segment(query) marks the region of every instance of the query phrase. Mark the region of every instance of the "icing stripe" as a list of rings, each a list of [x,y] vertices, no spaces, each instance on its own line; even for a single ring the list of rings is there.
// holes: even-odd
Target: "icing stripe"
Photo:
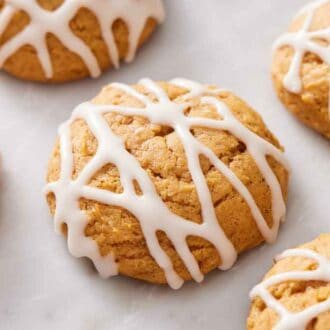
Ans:
[[[74,34],[70,27],[70,22],[81,8],[88,8],[96,17],[100,25],[103,39],[106,43],[109,55],[114,66],[119,68],[119,56],[116,44],[113,36],[111,27],[116,20],[120,18],[127,24],[129,31],[129,49],[126,57],[126,61],[131,61],[134,57],[138,46],[138,42],[148,18],[155,18],[159,23],[163,22],[165,15],[162,0],[89,0],[82,0],[78,1],[66,0],[60,7],[53,11],[48,11],[39,6],[36,0],[27,1],[25,0],[5,0],[5,6],[0,15],[0,34],[5,30],[14,12],[18,10],[24,10],[30,17],[30,22],[26,28],[0,47],[0,69],[7,59],[23,46],[28,44],[34,47],[36,51],[46,77],[49,79],[53,77],[53,69],[46,41],[46,35],[50,33],[56,36],[66,48],[80,56],[93,78],[98,77],[101,73],[101,69],[97,60],[91,49],[78,37]]]
[[[150,253],[158,264],[164,271],[167,281],[172,288],[179,288],[184,281],[177,275],[169,258],[159,244],[156,233],[159,229],[166,233],[194,280],[198,282],[203,281],[203,275],[186,242],[188,235],[201,237],[213,244],[222,259],[221,269],[229,269],[234,264],[238,253],[219,225],[208,186],[200,165],[199,157],[204,154],[216,168],[222,173],[242,196],[249,206],[258,226],[266,241],[273,242],[276,238],[280,221],[284,219],[285,207],[280,185],[266,160],[268,154],[286,166],[286,161],[281,151],[249,130],[237,120],[225,104],[215,97],[219,91],[180,78],[171,82],[188,90],[181,103],[172,102],[163,89],[152,80],[144,79],[139,82],[146,90],[158,99],[154,102],[131,87],[121,84],[111,85],[136,98],[143,104],[142,108],[111,105],[99,105],[84,103],[75,109],[70,120],[62,125],[60,129],[62,163],[59,181],[47,184],[46,193],[54,192],[56,200],[55,224],[58,232],[63,221],[67,223],[69,230],[72,222],[83,232],[87,220],[77,202],[81,197],[108,205],[117,206],[127,210],[139,220]],[[203,223],[199,224],[187,220],[171,212],[156,191],[152,180],[142,168],[137,159],[126,150],[122,140],[113,133],[103,115],[111,112],[129,116],[141,116],[146,118],[153,124],[171,126],[180,139],[186,155],[188,166],[200,201]],[[273,227],[269,228],[250,192],[230,168],[225,165],[214,153],[195,138],[190,130],[197,126],[229,131],[246,145],[250,154],[255,158],[256,163],[270,188],[272,195]],[[74,181],[71,177],[73,169],[72,156],[72,146],[70,140],[70,126],[76,119],[83,119],[87,124],[98,141],[98,148],[96,154]],[[124,192],[119,194],[87,186],[98,170],[110,162],[118,168]],[[223,120],[214,120],[185,116],[184,112],[191,104],[191,99],[200,95],[202,104],[213,105]],[[99,259],[95,260],[95,251],[93,247],[90,253],[84,249],[84,255],[92,259],[104,275],[106,263]],[[72,238],[71,250],[79,251],[79,241],[87,242],[91,239],[79,234],[79,239]],[[137,181],[142,191],[142,195],[136,195],[132,182]],[[153,216],[156,209],[158,217]]]
[[[7,6],[5,6],[0,13],[0,36],[5,30],[5,29],[13,17],[14,13],[15,13],[15,9],[11,7]]]

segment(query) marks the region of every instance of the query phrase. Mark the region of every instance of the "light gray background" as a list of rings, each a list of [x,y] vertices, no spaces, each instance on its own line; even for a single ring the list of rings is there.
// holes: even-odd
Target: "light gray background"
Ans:
[[[320,233],[329,231],[330,195],[330,143],[303,126],[283,109],[274,94],[269,77],[270,48],[273,40],[285,30],[293,14],[307,1],[299,0],[194,0],[166,0],[167,21],[142,50],[133,65],[125,65],[118,71],[110,71],[98,80],[90,80],[59,86],[46,86],[18,81],[4,74],[0,74],[0,143],[1,165],[0,215],[0,329],[49,329],[92,330],[211,329],[243,330],[249,305],[248,294],[251,287],[258,282],[270,265],[273,256],[284,249],[312,239]],[[231,89],[246,100],[260,112],[271,129],[285,146],[293,171],[288,208],[287,222],[282,228],[277,242],[274,246],[265,245],[242,256],[232,270],[225,273],[214,271],[201,286],[190,282],[178,292],[119,277],[105,281],[99,278],[87,261],[75,259],[68,254],[64,238],[54,235],[52,223],[42,193],[47,160],[55,139],[57,126],[68,117],[75,105],[94,96],[102,86],[112,81],[132,83],[143,77],[158,79],[168,79],[181,76]]]

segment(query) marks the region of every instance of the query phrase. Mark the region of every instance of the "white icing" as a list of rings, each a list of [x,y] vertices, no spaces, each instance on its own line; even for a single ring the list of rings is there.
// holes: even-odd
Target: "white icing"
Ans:
[[[302,92],[302,80],[300,72],[304,57],[307,52],[316,54],[322,61],[328,65],[330,65],[330,49],[328,45],[324,46],[319,44],[314,40],[325,40],[330,43],[330,27],[314,31],[310,31],[311,26],[316,10],[321,6],[329,2],[329,0],[319,0],[312,3],[303,8],[298,14],[298,16],[305,15],[305,20],[301,29],[296,32],[290,32],[283,35],[274,43],[274,51],[284,46],[289,46],[293,48],[294,54],[289,70],[286,75],[283,82],[286,89],[290,92],[298,94]],[[329,116],[330,114],[330,102],[329,104]]]
[[[74,34],[70,27],[70,22],[77,13],[80,8],[88,8],[96,17],[100,25],[103,39],[107,46],[109,55],[114,66],[119,67],[119,57],[118,52],[111,28],[114,22],[120,18],[124,20],[128,27],[129,31],[129,50],[125,61],[133,60],[138,44],[139,39],[148,18],[153,17],[160,23],[164,20],[164,11],[162,0],[65,0],[63,4],[57,9],[53,11],[48,11],[39,6],[36,0],[6,0],[5,5],[0,14],[0,34],[4,31],[14,14],[19,10],[25,11],[30,17],[30,22],[28,26],[7,42],[0,49],[0,68],[4,65],[5,61],[19,49],[25,45],[30,45],[34,47],[47,78],[52,78],[53,74],[53,70],[49,52],[46,42],[46,35],[50,33],[56,36],[67,49],[79,55],[84,62],[92,77],[97,77],[102,73],[97,59],[90,48],[78,37]]]
[[[194,280],[199,282],[204,279],[197,262],[189,249],[186,240],[189,235],[202,237],[214,245],[222,259],[221,269],[228,269],[234,264],[238,253],[219,225],[209,190],[198,157],[203,154],[228,180],[248,204],[259,229],[267,242],[275,242],[280,222],[284,219],[285,207],[280,185],[277,179],[266,160],[266,156],[270,155],[287,167],[286,161],[281,151],[255,134],[238,121],[224,103],[215,97],[220,91],[183,79],[174,79],[172,83],[190,90],[179,103],[171,101],[161,87],[151,80],[144,79],[139,82],[158,99],[153,103],[149,98],[126,85],[116,83],[111,86],[119,89],[141,101],[143,108],[110,105],[97,105],[89,103],[83,103],[75,109],[70,120],[59,128],[61,160],[61,171],[59,181],[47,184],[46,193],[54,192],[56,199],[55,227],[60,232],[62,222],[66,222],[68,227],[68,243],[71,253],[77,257],[86,256],[92,259],[102,276],[107,277],[117,272],[113,257],[101,258],[95,243],[84,235],[84,230],[88,221],[84,213],[80,210],[78,200],[82,198],[126,209],[139,220],[150,253],[160,267],[164,270],[167,281],[172,288],[179,288],[184,283],[173,268],[171,261],[158,242],[156,232],[160,229],[167,234]],[[104,117],[104,114],[112,112],[132,116],[141,116],[147,118],[151,124],[158,124],[172,127],[182,142],[186,155],[189,169],[200,201],[203,220],[202,224],[193,223],[171,212],[156,191],[152,181],[136,159],[126,150],[122,140],[112,132]],[[225,165],[212,151],[196,139],[190,131],[195,126],[229,131],[245,144],[249,153],[253,157],[272,193],[273,227],[269,228],[250,192],[230,168]],[[84,120],[98,141],[98,150],[76,179],[72,181],[73,161],[70,125],[79,118]],[[118,168],[124,192],[119,194],[88,186],[90,181],[100,168],[109,163],[113,164]],[[213,105],[221,116],[222,120],[185,116],[184,112],[191,104],[191,98],[201,96],[201,103]],[[135,179],[144,194],[137,196],[133,183]]]
[[[307,271],[292,271],[274,275],[265,280],[253,289],[250,294],[251,300],[258,296],[263,300],[266,305],[277,313],[279,320],[273,329],[276,330],[305,330],[310,322],[316,317],[322,313],[330,310],[330,298],[320,303],[308,307],[300,312],[291,312],[284,307],[268,290],[270,287],[289,281],[317,281],[330,282],[330,260],[311,250],[306,249],[295,249],[286,251],[276,259],[277,261],[290,257],[299,257],[311,259],[318,264],[318,269]]]

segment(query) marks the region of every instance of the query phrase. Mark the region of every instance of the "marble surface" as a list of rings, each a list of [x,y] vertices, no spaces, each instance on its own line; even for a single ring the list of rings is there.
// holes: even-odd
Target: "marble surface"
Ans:
[[[273,92],[269,76],[270,49],[272,42],[287,26],[292,16],[307,0],[247,0],[218,1],[166,0],[168,16],[167,21],[142,50],[134,63],[123,66],[120,70],[106,73],[101,79],[84,81],[60,86],[46,86],[18,81],[4,74],[0,73],[0,142],[1,164],[0,211],[0,326],[1,330],[14,329],[126,330],[227,329],[235,330],[243,329],[249,306],[248,293],[251,287],[258,282],[270,265],[273,256],[284,249],[312,239],[320,233],[329,231],[330,195],[330,143],[302,125],[283,109]],[[143,77],[158,79],[169,79],[178,76],[185,77],[231,89],[245,99],[261,113],[269,126],[285,147],[293,171],[286,224],[282,226],[277,243],[272,246],[265,245],[241,256],[236,266],[228,272],[213,271],[203,284],[187,283],[179,292],[119,277],[104,281],[98,277],[88,261],[75,259],[68,254],[65,239],[54,234],[52,223],[42,194],[47,160],[55,139],[57,126],[68,117],[75,105],[94,96],[102,86],[111,81],[118,81],[132,83]]]

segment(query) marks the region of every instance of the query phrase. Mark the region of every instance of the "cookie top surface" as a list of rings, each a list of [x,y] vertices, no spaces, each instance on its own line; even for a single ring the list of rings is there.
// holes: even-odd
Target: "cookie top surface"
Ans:
[[[303,8],[298,14],[291,25],[288,32],[279,38],[274,45],[274,53],[272,71],[273,78],[276,90],[281,100],[287,108],[306,124],[330,139],[330,118],[329,97],[330,57],[329,41],[330,41],[330,0],[323,0],[314,2]]]
[[[155,283],[167,283],[174,288],[180,287],[184,280],[194,279],[199,282],[206,273],[216,268],[227,269],[233,265],[238,253],[256,246],[264,241],[273,242],[276,238],[280,222],[284,217],[288,178],[287,166],[281,148],[260,117],[245,103],[230,92],[182,79],[158,83],[145,79],[133,86],[110,84],[90,103],[85,103],[77,107],[70,120],[59,128],[59,139],[49,163],[46,192],[57,230],[65,229],[71,253],[77,257],[84,256],[90,257],[101,274],[105,277],[118,273]]]
[[[278,329],[289,330],[293,329],[320,330],[325,330],[329,329],[330,319],[330,234],[324,234],[313,241],[305,244],[296,249],[288,250],[278,257],[276,263],[266,275],[263,282],[255,287],[251,292],[251,297],[253,300],[247,324],[247,329],[252,330],[263,330]]]
[[[132,61],[138,47],[147,40],[157,25],[164,20],[164,10],[162,0],[113,0],[109,1],[99,0],[83,0],[79,1],[63,0],[35,0],[31,1],[19,0],[0,0],[0,68],[22,79],[46,82],[61,82],[79,79],[89,76],[97,77],[105,70],[112,66],[118,67],[121,60]]]

